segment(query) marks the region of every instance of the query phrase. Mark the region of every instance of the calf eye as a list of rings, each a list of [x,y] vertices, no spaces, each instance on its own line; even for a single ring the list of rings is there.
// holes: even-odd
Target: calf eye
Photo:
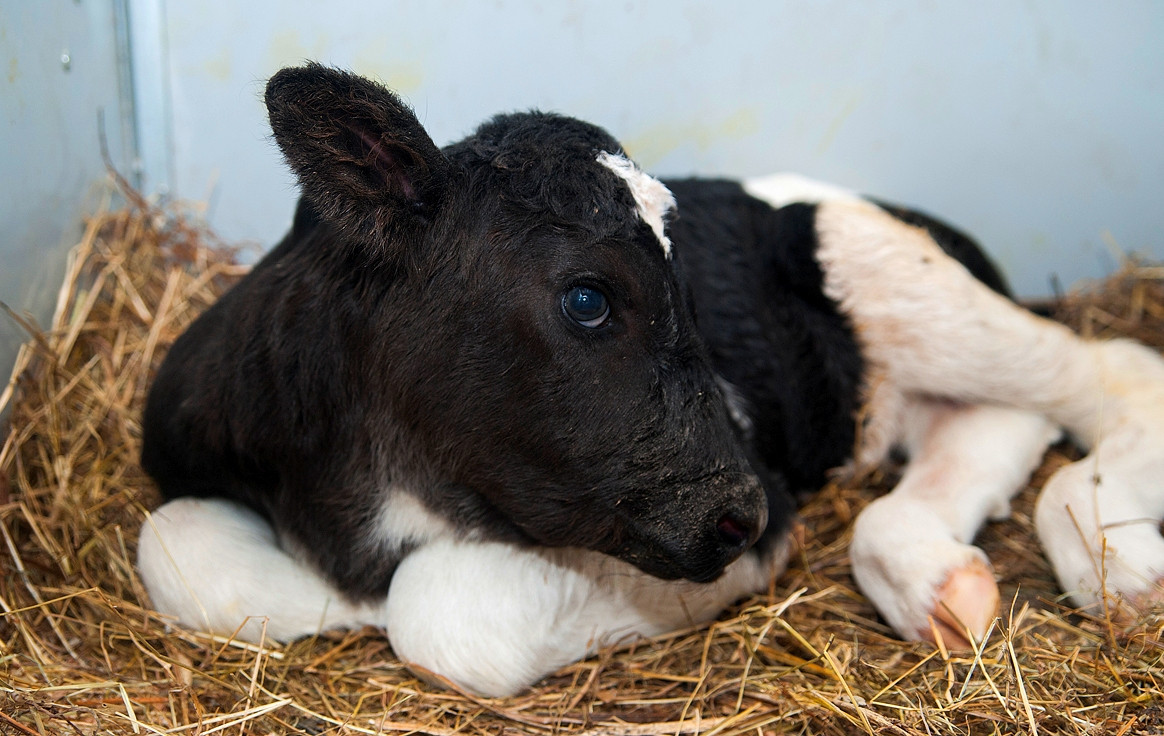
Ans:
[[[569,290],[563,297],[563,309],[568,316],[582,326],[589,328],[599,328],[608,320],[610,313],[609,303],[605,295],[599,290],[584,286],[576,286]]]

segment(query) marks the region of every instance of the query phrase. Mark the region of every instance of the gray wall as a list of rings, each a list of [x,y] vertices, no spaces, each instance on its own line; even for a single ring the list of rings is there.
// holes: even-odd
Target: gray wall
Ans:
[[[107,140],[114,163],[129,173],[133,134],[129,105],[122,102],[128,91],[120,74],[126,69],[119,58],[120,6],[111,0],[47,0],[43,2],[7,0],[0,4],[0,91],[0,249],[0,299],[18,312],[29,311],[42,326],[47,326],[61,281],[65,254],[81,235],[81,216],[95,208],[105,170],[100,153],[98,114],[103,112]],[[0,314],[0,382],[6,382],[15,350],[27,336],[5,316]]]
[[[1164,257],[1164,144],[1164,3],[1153,0],[982,0],[972,3],[925,0],[639,0],[348,0],[324,3],[286,0],[41,0],[3,0],[0,10],[0,44],[8,67],[1,110],[5,177],[0,177],[0,299],[21,308],[38,302],[34,294],[56,286],[41,264],[75,233],[76,210],[87,185],[101,175],[96,146],[96,109],[119,109],[116,29],[128,27],[139,160],[146,190],[209,202],[209,219],[224,237],[273,244],[288,226],[296,192],[270,141],[260,100],[264,79],[282,66],[313,58],[376,76],[406,95],[438,144],[453,141],[495,112],[538,106],[588,118],[609,128],[644,166],[658,174],[754,175],[792,169],[935,212],[981,237],[1023,295],[1047,294],[1052,274],[1065,284],[1106,273],[1116,264],[1115,248]],[[65,46],[73,53],[71,70],[63,70],[58,57]],[[116,24],[117,9],[128,5],[129,23]],[[130,133],[110,143],[135,143]]]
[[[324,13],[316,2],[214,0],[208,3],[168,2],[164,27],[173,128],[172,185],[182,196],[211,199],[213,220],[225,235],[273,243],[288,225],[295,192],[269,141],[261,101],[262,81],[281,66],[310,57],[375,75],[407,96],[438,143],[452,142],[494,112],[538,106],[588,118],[609,128],[645,167],[659,174],[753,175],[791,169],[937,212],[979,236],[1009,272],[1020,293],[1046,294],[1053,273],[1065,284],[1106,273],[1116,263],[1110,245],[1164,256],[1164,143],[1164,1],[982,0],[973,3],[924,0],[753,0],[681,1],[443,0],[331,2]]]

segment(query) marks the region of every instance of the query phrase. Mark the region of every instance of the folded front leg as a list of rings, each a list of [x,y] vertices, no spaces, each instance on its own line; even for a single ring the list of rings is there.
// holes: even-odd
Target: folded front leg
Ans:
[[[1005,408],[959,404],[915,397],[909,400],[903,416],[904,447],[911,457],[899,484],[889,494],[873,502],[858,516],[850,549],[854,576],[861,589],[895,630],[907,638],[933,640],[935,628],[949,646],[968,646],[970,637],[981,639],[996,614],[999,596],[990,564],[983,551],[969,544],[985,519],[1006,517],[1011,497],[1022,488],[1059,430],[1040,415]]]
[[[441,539],[413,551],[397,568],[388,596],[386,623],[393,649],[402,660],[477,694],[499,696],[520,692],[544,676],[605,646],[638,637],[661,634],[712,619],[737,599],[766,589],[773,574],[784,565],[788,552],[784,546],[761,553],[752,549],[727,567],[720,579],[704,584],[653,578],[627,563],[593,551],[571,548],[552,549],[466,540]]]
[[[138,567],[155,609],[195,629],[255,642],[265,639],[285,641],[331,629],[383,624],[383,602],[353,603],[314,569],[282,549],[271,526],[251,510],[229,500],[183,497],[166,503],[151,514],[143,525],[138,550]]]

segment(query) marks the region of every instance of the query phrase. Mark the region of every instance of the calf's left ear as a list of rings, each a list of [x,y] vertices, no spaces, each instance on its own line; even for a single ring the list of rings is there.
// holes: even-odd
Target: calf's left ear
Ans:
[[[275,139],[299,180],[303,193],[324,219],[341,228],[347,234],[377,248],[390,244],[395,233],[424,226],[440,207],[448,191],[450,165],[408,107],[388,89],[354,74],[314,64],[281,70],[268,82],[265,99]]]

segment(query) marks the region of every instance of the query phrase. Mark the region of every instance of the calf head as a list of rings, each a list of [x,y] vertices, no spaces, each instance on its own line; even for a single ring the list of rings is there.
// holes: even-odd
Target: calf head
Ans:
[[[585,547],[619,557],[658,577],[708,581],[718,576],[764,530],[767,514],[764,490],[743,453],[712,371],[666,237],[665,219],[673,202],[665,186],[637,170],[608,133],[578,120],[538,113],[498,116],[466,139],[440,151],[407,107],[383,87],[349,74],[315,65],[282,71],[269,82],[266,99],[275,138],[299,179],[304,196],[347,253],[343,262],[374,274],[381,288],[364,303],[374,342],[353,344],[354,360],[374,367],[362,391],[385,434],[408,446],[409,462],[397,461],[394,482],[405,472],[437,503],[489,509],[514,535],[543,545]]]

